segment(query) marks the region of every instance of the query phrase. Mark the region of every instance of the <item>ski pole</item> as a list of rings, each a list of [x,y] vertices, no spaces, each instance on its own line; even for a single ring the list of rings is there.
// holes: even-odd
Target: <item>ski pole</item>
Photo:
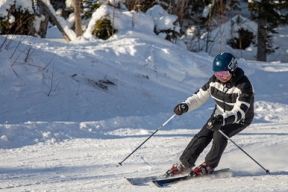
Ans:
[[[266,171],[266,174],[270,174],[270,171],[267,169],[266,169],[259,163],[246,152],[239,146],[231,139],[224,133],[220,130],[218,131],[231,142],[236,146],[249,157],[263,169]]]
[[[128,155],[125,159],[118,163],[117,168],[119,165],[122,166],[122,163],[127,159],[137,150],[147,141],[162,128],[171,120],[177,115],[175,114],[174,114],[165,122],[155,131],[143,142],[134,150]]]

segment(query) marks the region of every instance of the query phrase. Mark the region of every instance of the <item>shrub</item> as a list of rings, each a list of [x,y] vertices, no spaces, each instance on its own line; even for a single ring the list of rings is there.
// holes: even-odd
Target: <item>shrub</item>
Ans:
[[[106,40],[112,36],[113,34],[117,32],[118,31],[112,28],[114,27],[112,27],[109,15],[107,15],[103,17],[95,23],[95,27],[92,33],[94,35],[98,38],[101,39]]]
[[[17,9],[15,9],[15,5],[12,5],[8,11],[8,13],[6,16],[2,17],[0,17],[0,34],[9,34],[28,35],[34,35],[35,33],[35,29],[33,26],[34,17],[38,14],[32,14],[27,10],[22,10],[21,7]],[[11,20],[11,18],[15,18],[15,21]]]
[[[242,28],[237,31],[238,33],[239,38],[234,37],[234,38],[229,39],[227,43],[228,45],[235,49],[240,49],[244,50],[248,47],[249,47],[252,42],[254,44],[253,40],[254,38],[253,32],[248,31],[250,30],[246,30]]]

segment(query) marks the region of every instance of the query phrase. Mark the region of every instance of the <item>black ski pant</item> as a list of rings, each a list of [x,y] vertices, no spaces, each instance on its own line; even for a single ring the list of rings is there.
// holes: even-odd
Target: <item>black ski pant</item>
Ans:
[[[219,131],[212,131],[206,128],[207,126],[208,120],[207,122],[199,132],[193,137],[180,157],[180,160],[183,165],[190,168],[195,166],[195,163],[200,154],[201,154],[206,147],[212,140],[213,138],[212,146],[210,150],[206,156],[205,159],[206,164],[212,167],[212,168],[216,168],[218,165],[222,155],[227,145],[227,138],[222,135]],[[221,127],[221,131],[226,134],[229,138],[235,135],[240,132],[248,126],[250,125],[250,123],[248,124],[233,124],[225,125]]]

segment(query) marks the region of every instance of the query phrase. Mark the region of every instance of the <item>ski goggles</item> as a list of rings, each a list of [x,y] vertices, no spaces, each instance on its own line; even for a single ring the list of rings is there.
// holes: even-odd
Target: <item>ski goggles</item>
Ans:
[[[216,72],[213,74],[217,77],[215,78],[222,79],[226,79],[231,75],[229,71],[218,71],[220,72]]]

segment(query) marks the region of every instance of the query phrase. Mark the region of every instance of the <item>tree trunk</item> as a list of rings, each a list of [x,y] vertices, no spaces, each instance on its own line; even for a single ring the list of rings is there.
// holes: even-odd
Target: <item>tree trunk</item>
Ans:
[[[74,5],[74,9],[75,23],[75,27],[76,35],[77,37],[82,35],[82,27],[81,22],[80,9],[81,11],[80,6],[80,0],[73,0]]]
[[[39,32],[38,30],[37,33],[41,38],[45,38],[46,36],[46,34],[47,30],[50,17],[49,16],[47,12],[43,6],[44,5],[40,3],[39,6],[39,13],[45,17],[44,21],[41,21],[40,26]]]
[[[71,40],[64,30],[61,25],[57,20],[55,16],[54,16],[46,5],[46,4],[41,1],[38,1],[38,5],[44,9],[56,25],[57,26],[59,30],[62,34],[66,41],[69,41],[67,42],[71,41]]]
[[[259,3],[259,7],[258,26],[257,45],[257,53],[256,60],[259,61],[267,61],[266,54],[266,43],[267,39],[266,28],[266,24],[267,24],[265,16],[265,12],[263,12],[263,7],[262,9],[260,4]]]
[[[28,35],[35,36],[36,35],[36,31],[33,23],[34,17],[30,17],[32,18],[28,19],[27,24],[27,29],[28,27],[27,31],[28,29],[27,33],[28,31]]]

